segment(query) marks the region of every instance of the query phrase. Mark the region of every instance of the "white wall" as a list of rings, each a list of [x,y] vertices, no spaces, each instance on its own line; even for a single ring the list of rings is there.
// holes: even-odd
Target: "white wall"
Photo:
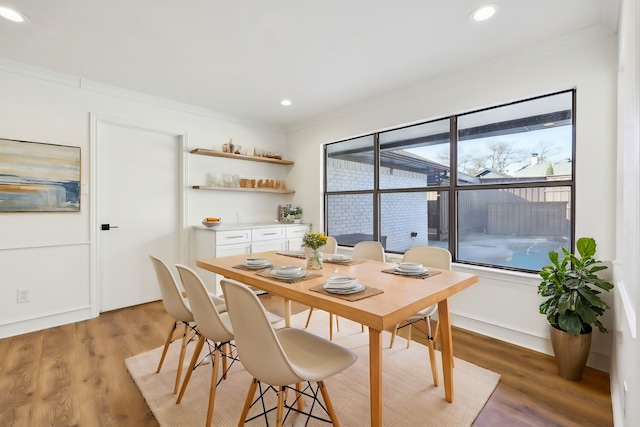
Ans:
[[[601,36],[595,31],[591,34],[583,34],[581,40],[557,40],[553,43],[501,58],[427,82],[422,85],[378,99],[368,100],[357,106],[294,129],[289,136],[291,157],[297,164],[291,175],[310,191],[296,193],[294,201],[316,215],[305,219],[321,229],[322,197],[318,197],[316,189],[321,187],[322,165],[322,144],[391,127],[466,111],[575,87],[577,91],[576,214],[576,235],[594,237],[598,244],[597,257],[610,262],[615,258],[615,218],[614,214],[616,173],[616,38],[609,36]],[[540,299],[537,295],[538,276],[456,266],[456,270],[473,272],[480,276],[479,284],[452,298],[451,311],[454,324],[491,336],[550,354],[552,350],[548,340],[548,326],[544,317],[537,312]],[[595,333],[589,365],[608,372],[613,336]],[[612,330],[612,317],[609,313],[602,321]]]
[[[286,154],[286,138],[281,130],[231,117],[82,80],[76,77],[57,74],[0,60],[0,91],[3,101],[0,105],[0,138],[14,139],[75,146],[81,147],[82,175],[81,211],[77,213],[0,213],[0,338],[89,318],[91,311],[90,281],[92,277],[91,254],[90,169],[90,113],[144,123],[159,129],[169,128],[186,133],[187,151],[197,147],[218,149],[231,138],[237,143]],[[187,154],[185,164],[187,170],[186,211],[185,228],[198,224],[204,216],[218,216],[230,223],[266,218],[276,219],[278,205],[291,202],[291,195],[205,191],[190,189],[191,185],[204,185],[206,172],[225,172],[279,178],[284,178],[291,168],[265,164]],[[31,302],[18,304],[16,294],[18,288],[31,288]],[[153,161],[153,153],[149,153],[142,161]]]
[[[640,255],[640,54],[640,8],[637,1],[627,0],[622,2],[619,37],[618,120],[618,144],[617,227],[616,231],[618,257],[614,265],[615,301],[615,317],[614,350],[611,367],[611,386],[614,420],[616,426],[640,426],[640,409],[637,404],[640,400],[640,370],[638,363],[640,356],[640,345],[637,335],[639,325],[638,312],[640,305],[640,266],[638,262]]]

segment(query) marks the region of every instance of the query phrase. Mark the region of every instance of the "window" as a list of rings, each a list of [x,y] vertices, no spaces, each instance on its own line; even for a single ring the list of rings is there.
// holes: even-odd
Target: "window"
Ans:
[[[372,135],[364,137],[341,142],[340,144],[334,144],[326,146],[326,185],[325,187],[327,192],[334,192],[358,190],[372,190],[374,187],[374,139]]]
[[[340,245],[351,246],[362,240],[379,240],[388,252],[401,254],[414,245],[433,245],[449,249],[455,262],[525,271],[537,271],[548,262],[548,251],[572,247],[574,237],[573,228],[574,168],[575,90],[558,93],[458,115],[325,145],[325,197],[327,233],[335,237]]]

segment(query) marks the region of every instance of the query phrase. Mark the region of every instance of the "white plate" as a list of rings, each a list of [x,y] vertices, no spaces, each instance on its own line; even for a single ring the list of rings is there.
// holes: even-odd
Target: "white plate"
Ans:
[[[338,290],[339,289],[347,289],[357,285],[357,281],[355,277],[351,276],[333,276],[328,279],[324,286],[326,290],[330,288]]]
[[[352,258],[347,256],[339,256],[337,257],[334,255],[327,258],[327,261],[334,262],[348,262],[352,261]]]
[[[413,271],[420,271],[420,272],[424,271],[424,268],[423,264],[415,262],[401,262],[396,268],[402,271],[408,272]]]
[[[361,284],[357,283],[349,288],[338,289],[334,288],[327,287],[327,283],[326,282],[323,286],[323,287],[327,292],[337,294],[343,294],[343,295],[356,293],[361,291],[365,289],[365,286]]]
[[[245,260],[245,264],[250,265],[258,265],[267,264],[269,263],[268,259],[264,258],[248,258]]]
[[[270,273],[273,276],[281,278],[298,278],[306,276],[306,271],[304,271],[299,267],[290,266],[289,268],[285,268],[281,267],[277,269],[272,269]]]
[[[395,268],[394,270],[396,274],[404,275],[409,276],[417,276],[422,275],[428,273],[428,270],[423,268],[423,270],[419,271],[408,271],[402,270],[398,268]]]
[[[298,279],[306,276],[307,273],[303,271],[299,273],[301,274],[291,275],[282,275],[275,273],[272,272],[271,275],[272,277],[282,279]]]
[[[307,275],[307,272],[302,270],[292,273],[287,273],[283,274],[276,269],[272,269],[274,270],[271,270],[271,275],[280,279],[298,279]]]
[[[266,259],[263,263],[251,262],[245,261],[241,264],[245,267],[251,269],[261,269],[271,267],[274,265]]]
[[[336,276],[331,276],[328,280],[328,282],[332,283],[336,283],[355,282],[356,278],[352,276],[342,276],[338,275]]]

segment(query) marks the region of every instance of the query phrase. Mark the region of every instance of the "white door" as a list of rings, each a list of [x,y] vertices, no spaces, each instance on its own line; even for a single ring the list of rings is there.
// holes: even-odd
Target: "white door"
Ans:
[[[153,255],[172,265],[180,259],[180,224],[182,208],[180,185],[181,136],[132,127],[99,122],[97,127],[96,150],[98,175],[97,186],[97,286],[100,312],[162,299],[156,277],[148,256]]]

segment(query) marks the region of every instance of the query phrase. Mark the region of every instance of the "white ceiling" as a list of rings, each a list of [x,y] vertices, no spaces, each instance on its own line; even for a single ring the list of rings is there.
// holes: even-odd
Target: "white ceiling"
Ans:
[[[0,6],[12,6],[30,17],[30,24],[20,25],[0,19],[0,58],[254,120],[285,128],[375,97],[415,85],[448,72],[515,52],[549,44],[554,39],[574,39],[596,32],[615,33],[617,24],[619,0],[498,0],[502,9],[495,19],[481,24],[469,22],[468,15],[474,8],[492,0],[236,0],[0,0]],[[278,103],[283,98],[289,98],[294,104],[285,108]]]

